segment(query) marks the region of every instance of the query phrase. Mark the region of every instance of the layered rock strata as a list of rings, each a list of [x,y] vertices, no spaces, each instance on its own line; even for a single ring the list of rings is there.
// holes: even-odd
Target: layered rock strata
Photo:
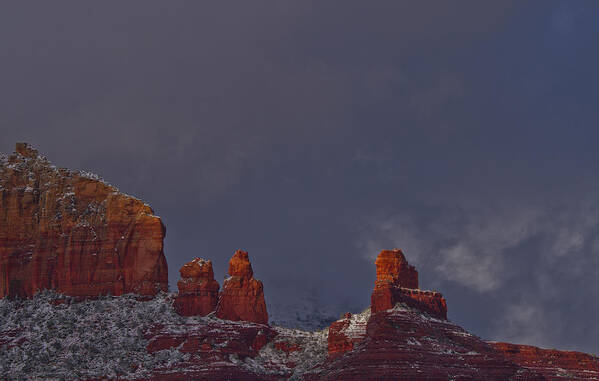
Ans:
[[[418,274],[415,268],[409,264],[401,250],[382,250],[375,261],[377,278],[371,297],[371,307],[363,314],[353,315],[348,313],[341,319],[332,323],[329,329],[328,346],[329,358],[334,359],[351,350],[367,337],[366,328],[371,315],[391,310],[399,304],[425,313],[435,319],[447,319],[447,309],[446,302],[441,293],[418,289]]]
[[[506,358],[522,367],[540,374],[548,380],[599,380],[599,357],[584,353],[573,351],[563,351],[552,349],[542,349],[534,346],[522,345],[499,342],[491,342],[490,345],[503,354]]]
[[[353,343],[353,348],[341,356],[337,354],[321,367],[306,375],[304,379],[317,381],[334,380],[455,380],[545,380],[532,370],[525,369],[510,361],[488,344],[451,322],[434,318],[415,309],[406,308],[398,305],[392,309],[372,314],[368,320],[364,339]]]
[[[328,336],[328,353],[330,359],[334,359],[342,355],[346,352],[353,350],[354,346],[360,343],[366,336],[366,329],[368,320],[370,317],[370,308],[361,314],[356,314],[346,313],[343,318],[332,323],[329,329]]]
[[[237,321],[246,321],[264,324],[268,323],[268,316],[263,291],[263,286],[261,281],[254,278],[252,269],[247,252],[238,249],[230,260],[228,273],[231,276],[224,281],[216,310],[216,317],[223,319]]]
[[[400,287],[412,289],[418,289],[418,273],[414,266],[410,265],[406,259],[404,253],[399,249],[394,249],[392,250],[382,250],[377,257],[375,261],[377,280],[377,282],[388,282]]]
[[[177,284],[179,292],[173,304],[176,312],[183,316],[204,316],[215,310],[217,305],[218,299],[219,286],[218,282],[214,279],[214,275],[211,261],[197,258],[181,267],[180,272],[182,278]]]
[[[57,168],[27,144],[18,143],[14,154],[0,157],[0,297],[31,297],[41,289],[51,289],[63,294],[84,298],[107,294],[119,295],[129,293],[151,296],[168,287],[167,265],[163,250],[165,227],[149,206],[136,198],[123,194],[94,175],[84,172]]]
[[[371,308],[373,313],[375,313],[393,308],[396,303],[404,303],[410,307],[418,309],[440,319],[447,319],[447,306],[442,294],[438,292],[425,290],[403,288],[394,286],[390,284],[385,284],[374,289],[371,298]]]
[[[402,251],[398,249],[381,251],[375,262],[377,278],[375,282],[375,286],[371,298],[371,309],[372,313],[376,313],[387,310],[394,307],[398,303],[404,303],[413,308],[417,308],[438,318],[447,319],[447,307],[446,302],[441,293],[430,291],[423,291],[418,289],[418,274],[414,267],[408,263]]]

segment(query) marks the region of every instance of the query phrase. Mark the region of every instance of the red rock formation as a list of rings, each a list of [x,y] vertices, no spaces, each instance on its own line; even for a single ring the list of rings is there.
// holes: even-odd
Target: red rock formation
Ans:
[[[446,302],[441,293],[436,292],[395,287],[389,284],[385,284],[375,288],[371,297],[372,312],[375,313],[392,308],[397,303],[403,303],[410,307],[419,309],[437,318],[443,319],[447,319],[447,307]]]
[[[261,349],[277,335],[276,331],[265,325],[243,322],[236,322],[217,320],[208,320],[201,324],[178,324],[170,326],[157,325],[150,330],[146,336],[148,342],[147,351],[151,353],[171,348],[176,348],[180,351],[190,355],[189,359],[173,368],[160,368],[155,370],[152,377],[144,377],[144,379],[157,380],[281,380],[280,375],[272,376],[257,374],[248,367],[243,367],[243,361],[249,358],[255,358]],[[232,357],[236,358],[238,362],[231,362]]]
[[[334,359],[340,356],[344,353],[352,350],[356,344],[360,343],[366,336],[366,327],[368,319],[370,316],[370,309],[360,314],[356,314],[346,313],[343,318],[332,323],[329,329],[328,342],[328,350],[329,358]]]
[[[486,343],[450,322],[432,318],[415,310],[397,306],[393,309],[371,315],[367,323],[365,339],[353,344],[353,350],[347,352],[342,356],[335,356],[321,367],[314,370],[303,378],[309,380],[342,380],[346,381],[359,380],[494,380],[544,380],[533,372],[522,368],[508,360]]]
[[[413,308],[417,308],[434,316],[443,319],[447,319],[447,306],[443,297],[440,293],[431,291],[422,291],[418,289],[418,274],[414,267],[409,265],[402,251],[398,249],[381,251],[375,262],[377,274],[375,285],[371,298],[371,309],[372,313],[376,313],[390,309],[397,303],[404,303]]]
[[[418,289],[418,273],[414,266],[409,265],[402,251],[398,249],[394,249],[392,250],[382,250],[379,254],[375,262],[377,278],[377,282],[389,282],[401,287],[413,289]]]
[[[551,349],[543,349],[533,346],[512,344],[499,342],[493,342],[489,344],[504,355],[509,360],[527,369],[533,370],[549,380],[599,380],[599,357],[579,352],[571,351],[562,351]]]
[[[229,273],[230,277],[225,280],[220,294],[216,312],[216,316],[222,319],[237,321],[241,320],[246,321],[265,324],[269,321],[264,298],[262,282],[253,277],[253,271],[248,257],[248,253],[238,249],[230,260],[229,269]]]
[[[133,197],[119,193],[117,189],[101,181],[96,175],[56,168],[26,144],[18,142],[15,155],[0,156],[0,298],[7,296],[31,297],[40,289],[53,289],[60,293],[78,297],[91,297],[110,293],[114,295],[133,293],[150,296],[168,288],[167,265],[163,252],[164,225],[148,205]]]
[[[174,301],[174,307],[177,313],[183,316],[204,316],[215,310],[218,300],[219,283],[215,281],[211,261],[197,258],[192,261],[184,265],[180,270],[182,279],[177,283],[179,292]]]

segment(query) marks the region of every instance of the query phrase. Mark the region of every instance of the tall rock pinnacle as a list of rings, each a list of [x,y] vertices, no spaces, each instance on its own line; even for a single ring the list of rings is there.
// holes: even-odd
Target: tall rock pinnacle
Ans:
[[[239,250],[237,250],[231,259],[229,265],[229,273],[230,277],[225,280],[220,294],[216,314],[218,318],[237,321],[247,321],[265,324],[269,321],[263,292],[263,286],[261,281],[254,278],[252,269],[247,252]]]

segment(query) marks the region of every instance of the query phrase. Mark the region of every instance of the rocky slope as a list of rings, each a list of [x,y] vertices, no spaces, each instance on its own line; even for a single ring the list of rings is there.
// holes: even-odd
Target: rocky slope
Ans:
[[[0,380],[35,379],[244,380],[599,380],[599,357],[587,354],[484,341],[447,320],[447,304],[441,293],[419,289],[417,272],[399,249],[381,251],[375,263],[377,276],[371,298],[371,307],[359,314],[348,313],[324,330],[310,332],[269,325],[262,283],[254,278],[247,251],[236,251],[230,261],[229,276],[220,289],[209,260],[197,258],[182,267],[177,294],[166,294],[166,264],[162,248],[165,227],[144,202],[122,194],[93,175],[56,168],[27,145],[18,144],[16,153],[0,160]],[[327,314],[313,311],[320,323]]]
[[[0,157],[0,297],[32,297],[38,290],[51,289],[63,294],[80,297],[93,297],[107,294],[118,295],[129,293],[152,296],[161,290],[165,291],[168,285],[166,260],[163,251],[164,225],[148,205],[133,197],[119,193],[117,189],[101,181],[96,175],[56,168],[35,150],[24,143],[16,145],[16,154]]]
[[[543,349],[532,346],[512,344],[499,342],[490,342],[489,344],[495,349],[501,352],[506,358],[522,367],[533,371],[551,380],[599,380],[599,361],[598,357],[584,353],[573,351],[563,351],[552,349]]]

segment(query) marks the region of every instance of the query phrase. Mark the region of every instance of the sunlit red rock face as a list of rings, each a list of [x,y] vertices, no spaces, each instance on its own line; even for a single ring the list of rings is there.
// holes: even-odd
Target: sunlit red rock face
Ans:
[[[418,289],[418,274],[414,267],[409,265],[402,251],[398,249],[392,250],[382,250],[375,261],[377,277],[371,299],[371,309],[372,313],[388,310],[398,303],[404,303],[411,307],[419,309],[439,318],[447,319],[447,307],[446,302],[441,293],[430,291],[423,291]]]
[[[229,265],[229,273],[230,277],[225,280],[220,294],[216,312],[216,316],[222,319],[237,321],[241,320],[251,322],[266,324],[269,321],[264,298],[262,282],[253,277],[253,271],[249,261],[248,252],[237,250],[231,259]]]
[[[561,351],[553,349],[543,349],[526,345],[521,345],[498,342],[488,343],[504,355],[509,360],[527,369],[533,370],[543,376],[548,380],[599,380],[599,358],[595,356],[579,352],[571,351]]]
[[[42,289],[53,289],[60,293],[80,297],[91,297],[110,293],[114,295],[133,293],[150,296],[161,290],[167,290],[167,266],[163,251],[164,225],[148,205],[133,197],[123,194],[94,175],[55,167],[28,145],[21,143],[16,145],[16,154],[0,157],[0,298],[8,296],[30,297]]]
[[[409,265],[402,251],[398,249],[391,250],[382,250],[379,254],[375,262],[377,278],[377,282],[390,282],[397,286],[407,288],[414,289],[418,289],[418,273],[414,266]]]
[[[197,258],[192,261],[184,265],[180,270],[182,279],[177,283],[179,292],[174,302],[174,308],[181,316],[204,316],[215,310],[217,305],[218,299],[219,284],[215,280],[211,261]]]
[[[397,303],[404,303],[409,306],[418,309],[438,318],[447,319],[447,307],[446,302],[441,293],[416,289],[410,289],[397,287],[388,283],[377,285],[374,290],[371,297],[372,312],[375,313],[392,308]]]

